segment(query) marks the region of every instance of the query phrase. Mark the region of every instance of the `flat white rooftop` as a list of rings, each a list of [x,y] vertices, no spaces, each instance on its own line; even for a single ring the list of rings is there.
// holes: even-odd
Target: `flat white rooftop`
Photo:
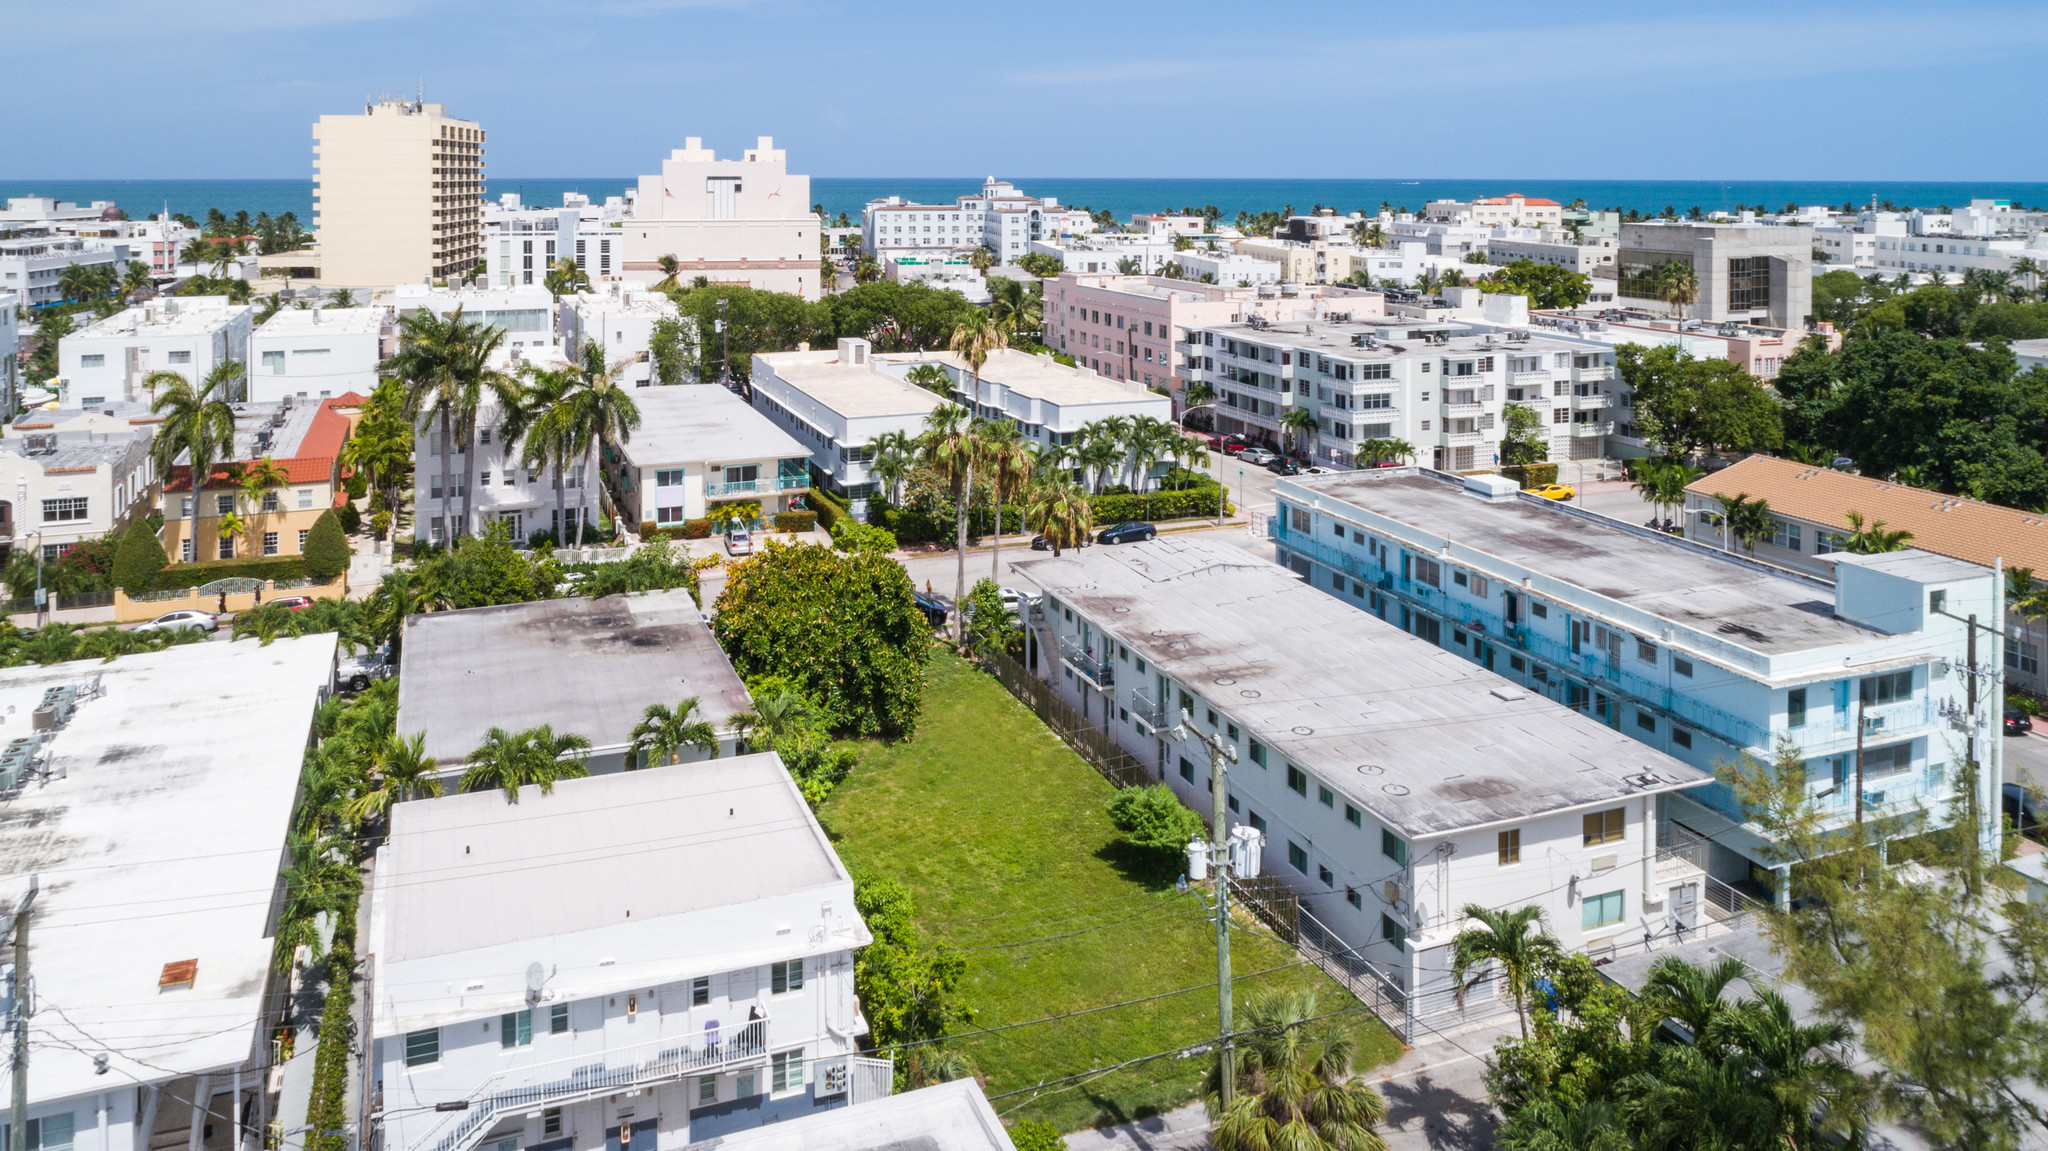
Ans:
[[[979,373],[983,382],[1003,385],[1014,394],[1066,407],[1098,403],[1126,403],[1150,399],[1170,407],[1170,399],[1135,382],[1115,379],[1088,368],[1068,367],[1046,357],[1004,348],[991,354]],[[950,365],[965,377],[970,370],[964,358],[953,352],[940,352],[923,357]]]
[[[1014,1151],[1014,1145],[974,1078],[964,1078],[849,1107],[842,1107],[737,1132],[690,1146],[721,1151]]]
[[[649,703],[674,706],[685,697],[698,697],[701,717],[722,730],[734,714],[752,708],[751,700],[687,589],[549,600],[416,615],[407,620],[401,660],[398,731],[426,734],[426,752],[448,766],[459,765],[494,725],[514,731],[542,724],[589,738],[597,750],[624,747]]]
[[[900,362],[904,357],[888,356],[872,357],[868,364],[857,365],[840,361],[834,351],[760,354],[756,356],[771,368],[775,376],[829,410],[846,419],[900,416],[919,420],[944,401],[937,395],[877,368],[876,361]]]
[[[712,383],[631,389],[631,397],[638,406],[642,423],[618,449],[636,467],[655,467],[673,464],[809,457],[811,451],[725,388]]]
[[[335,308],[316,308],[303,309],[291,308],[282,309],[273,317],[255,330],[254,338],[312,336],[327,334],[376,334],[380,332],[388,314],[387,309],[379,307]]]
[[[1011,567],[1176,682],[1197,689],[1276,754],[1310,771],[1383,822],[1411,837],[1427,837],[1654,792],[1674,791],[1707,783],[1711,776],[1307,585],[1286,569],[1224,543],[1169,535],[1139,546],[1103,547],[1014,562]]]
[[[146,336],[168,336],[209,333],[234,321],[238,316],[254,314],[251,305],[235,305],[226,296],[200,296],[196,297],[168,297],[126,309],[77,331],[64,339],[86,340]]]
[[[59,1099],[244,1064],[262,1047],[259,1017],[271,970],[273,915],[292,808],[319,692],[331,681],[336,639],[329,633],[270,644],[204,642],[144,655],[0,671],[0,736],[9,741],[32,734],[30,718],[51,688],[98,686],[49,742],[49,774],[0,804],[0,901],[11,911],[32,874],[41,882],[31,921],[32,971],[40,1007],[31,1025],[30,1101]],[[160,987],[166,964],[197,961],[190,985]],[[111,1073],[96,1075],[93,1055],[110,1053]]]

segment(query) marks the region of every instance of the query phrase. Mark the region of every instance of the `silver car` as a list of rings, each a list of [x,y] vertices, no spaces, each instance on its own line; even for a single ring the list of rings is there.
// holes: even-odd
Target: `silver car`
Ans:
[[[164,614],[133,629],[137,633],[185,631],[189,630],[212,632],[217,631],[218,623],[215,614],[194,610],[181,610]]]
[[[1246,450],[1237,457],[1245,463],[1262,466],[1277,458],[1276,454],[1266,449],[1255,447]]]

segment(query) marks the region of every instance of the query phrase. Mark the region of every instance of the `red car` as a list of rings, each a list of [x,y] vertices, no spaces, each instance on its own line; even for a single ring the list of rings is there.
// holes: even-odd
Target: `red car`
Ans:
[[[1235,438],[1223,437],[1217,445],[1218,449],[1227,456],[1237,456],[1252,446]]]
[[[304,610],[312,606],[314,602],[313,597],[301,595],[292,595],[278,598],[270,601],[271,606],[280,606],[288,610],[295,611]]]

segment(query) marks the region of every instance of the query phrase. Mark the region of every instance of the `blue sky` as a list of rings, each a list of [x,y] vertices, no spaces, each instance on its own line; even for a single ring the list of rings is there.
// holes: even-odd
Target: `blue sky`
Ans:
[[[633,175],[693,134],[725,153],[772,134],[799,170],[822,176],[1356,177],[1690,179],[2048,180],[2048,121],[2039,115],[2039,79],[2048,73],[2048,7],[2035,2],[1816,5],[1729,0],[1713,5],[1532,5],[1473,0],[1460,6],[1307,0],[1272,6],[1204,1],[860,4],[821,0],[183,0],[99,0],[16,6],[0,54],[12,92],[43,94],[0,126],[0,178],[302,178],[310,175],[310,123],[324,112],[350,112],[378,90],[425,93],[488,129],[492,177]]]

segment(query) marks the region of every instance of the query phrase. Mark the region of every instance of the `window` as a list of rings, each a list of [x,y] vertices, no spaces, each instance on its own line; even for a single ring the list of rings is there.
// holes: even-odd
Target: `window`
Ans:
[[[221,559],[230,559],[235,557],[235,538],[231,535],[223,534],[218,537],[217,544],[217,556]]]
[[[234,509],[234,495],[218,495],[216,499],[216,516],[225,516],[231,514]]]
[[[718,1099],[717,1082],[717,1076],[702,1076],[698,1082],[697,1102],[698,1106],[707,1106],[716,1103]]]
[[[1670,730],[1671,739],[1674,744],[1680,747],[1690,749],[1692,745],[1692,732],[1673,724]]]
[[[1247,813],[1247,821],[1254,829],[1263,833],[1267,827],[1266,821],[1258,813],[1249,811]]]
[[[262,555],[267,556],[278,556],[278,532],[265,532],[262,536]]]
[[[696,1006],[707,1005],[710,999],[710,981],[708,977],[697,977],[692,980],[691,987],[691,1005]]]
[[[1624,913],[1624,894],[1621,890],[1599,895],[1582,897],[1582,929],[1589,930],[1620,923]]]
[[[563,1034],[569,1031],[569,1006],[565,1004],[555,1004],[550,1007],[549,1022],[549,1034]]]
[[[799,1089],[803,1084],[803,1050],[799,1049],[789,1052],[772,1054],[771,1059],[771,1091],[779,1092]]]
[[[105,354],[85,354],[80,357],[80,365],[81,369],[90,368],[99,368],[105,366]]]
[[[1178,760],[1179,772],[1182,778],[1190,782],[1194,781],[1194,774],[1193,767],[1189,760],[1183,757]]]
[[[1434,587],[1441,587],[1440,566],[1433,560],[1418,556],[1413,558],[1413,571],[1416,582],[1427,584]]]
[[[1305,797],[1307,793],[1307,778],[1304,772],[1290,764],[1286,770],[1286,781],[1288,788]]]
[[[300,529],[297,534],[297,547],[300,554],[304,553],[306,543],[310,529]],[[437,519],[435,522],[435,527],[438,532],[440,521]]]
[[[500,1027],[501,1048],[508,1048],[530,1045],[532,1040],[532,1016],[531,1009],[501,1014]]]
[[[1531,615],[1535,618],[1547,618],[1548,612],[1547,604],[1540,601],[1531,601],[1530,606]]]
[[[1262,768],[1266,767],[1266,747],[1255,740],[1249,742],[1249,758]]]
[[[1382,854],[1404,867],[1408,862],[1408,844],[1389,830],[1382,828]]]
[[[73,1146],[75,1121],[73,1114],[68,1112],[27,1120],[26,1141],[29,1151],[70,1151]],[[11,1129],[4,1134],[11,1136]]]
[[[1672,669],[1675,674],[1691,678],[1694,673],[1693,665],[1690,660],[1674,656],[1672,663]]]
[[[1802,688],[1788,690],[1787,703],[1787,728],[1799,728],[1805,726],[1807,719],[1807,689]]]
[[[1583,846],[1592,847],[1620,841],[1624,838],[1625,818],[1625,808],[1615,808],[1600,812],[1587,813],[1583,818]]]
[[[1347,887],[1345,895],[1346,902],[1356,909],[1362,909],[1362,898],[1359,892],[1354,888]]]
[[[1383,913],[1381,923],[1381,935],[1383,939],[1392,943],[1397,947],[1405,947],[1406,935],[1405,928],[1388,916]]]
[[[1636,644],[1636,654],[1639,661],[1655,665],[1658,660],[1658,650],[1656,646],[1638,638]]]
[[[1774,519],[1771,541],[1775,546],[1794,551],[1801,551],[1802,535],[1800,525]]]
[[[1946,595],[1945,590],[1930,590],[1929,595],[1929,613],[1941,613],[1945,611]]]
[[[1860,681],[1860,700],[1866,706],[1877,706],[1910,699],[1912,695],[1912,670],[1906,670],[1865,678]]]
[[[405,1043],[405,1064],[409,1067],[438,1063],[439,1058],[439,1034],[438,1027],[407,1033]]]
[[[779,995],[802,990],[804,974],[802,960],[798,959],[771,965],[771,993]]]
[[[284,351],[266,351],[261,354],[262,367],[270,374],[275,375],[285,374],[286,368],[285,355]]]
[[[267,513],[279,511],[279,503],[277,493],[273,491],[263,493],[260,510]]]
[[[82,521],[88,518],[88,499],[84,497],[65,497],[42,500],[42,521],[46,523],[78,521]]]
[[[1520,863],[1520,837],[1519,828],[1497,832],[1497,859],[1500,867]]]
[[[1334,794],[1328,787],[1318,784],[1318,798],[1320,803],[1327,807],[1334,807]]]
[[[1362,816],[1360,810],[1348,803],[1345,806],[1345,818],[1347,822],[1355,826],[1362,826]]]
[[[1308,868],[1308,857],[1305,849],[1290,840],[1287,844],[1287,851],[1289,864],[1300,873],[1307,874]]]
[[[1636,724],[1642,730],[1652,733],[1656,732],[1656,721],[1653,714],[1639,709],[1636,713]]]

